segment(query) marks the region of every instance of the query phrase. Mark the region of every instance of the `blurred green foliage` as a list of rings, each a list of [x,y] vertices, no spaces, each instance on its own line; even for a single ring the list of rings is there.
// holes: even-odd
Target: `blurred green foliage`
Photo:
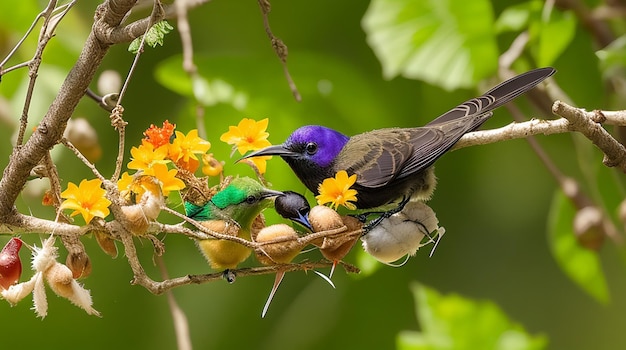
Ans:
[[[226,174],[253,175],[247,166],[229,158],[230,146],[219,142],[219,136],[245,117],[256,119],[269,118],[270,142],[281,143],[293,129],[306,124],[321,124],[352,134],[383,127],[422,125],[495,82],[476,88],[479,82],[497,72],[497,56],[507,50],[520,31],[530,27],[529,47],[513,65],[519,72],[541,64],[552,64],[558,71],[555,80],[576,105],[589,109],[624,109],[624,99],[619,90],[607,90],[602,79],[623,74],[623,39],[599,52],[592,34],[569,12],[554,9],[546,19],[542,1],[390,1],[356,2],[323,0],[314,2],[272,1],[271,30],[289,46],[288,68],[303,98],[301,103],[295,101],[265,32],[259,8],[254,2],[215,0],[189,13],[202,94],[194,96],[205,106],[204,124],[214,155],[226,161]],[[594,257],[603,272],[609,304],[599,304],[561,270],[568,260],[558,260],[551,254],[547,213],[565,220],[554,227],[567,228],[565,205],[552,204],[557,184],[523,139],[451,152],[436,163],[439,186],[431,203],[447,233],[430,259],[425,248],[400,269],[382,266],[359,278],[335,272],[335,290],[311,273],[288,273],[265,320],[259,317],[274,276],[241,278],[232,286],[221,282],[180,287],[173,292],[189,320],[194,348],[317,349],[394,349],[400,331],[427,331],[423,318],[416,319],[411,284],[417,281],[447,294],[452,291],[471,299],[489,300],[531,335],[542,334],[553,349],[614,349],[626,346],[625,313],[624,249],[608,242]],[[93,274],[84,281],[102,318],[90,317],[61,298],[50,298],[49,316],[43,321],[35,318],[26,299],[13,308],[0,302],[4,348],[175,348],[176,343],[166,298],[129,284],[132,274],[123,256],[111,261],[90,236],[82,238],[93,261]],[[164,38],[164,46],[144,51],[124,101],[128,148],[139,143],[144,129],[169,118],[182,132],[197,127],[196,106],[190,80],[181,67],[181,46],[174,21],[169,21],[176,29]],[[623,175],[599,165],[603,156],[586,140],[562,134],[537,138],[558,168],[577,179],[599,206],[616,221],[616,207],[623,197]],[[41,119],[67,71],[71,68],[91,27],[96,2],[80,2],[63,21],[45,53],[29,118],[29,131]],[[0,84],[1,168],[7,164],[13,135],[24,101],[27,71],[23,69],[3,76]],[[18,3],[0,1],[0,57],[5,57],[29,26],[43,5],[36,0],[25,0]],[[105,176],[112,174],[117,147],[117,133],[111,128],[107,113],[85,98],[73,116],[86,118],[96,129],[105,155],[96,164]],[[167,235],[165,260],[170,276],[210,272],[208,266],[190,239]],[[44,180],[32,180],[17,204],[20,211],[53,220],[54,211],[39,204]],[[94,176],[69,152],[59,147],[53,152],[62,180],[75,182]],[[305,190],[281,160],[275,159],[269,162],[267,177],[275,189]],[[122,46],[113,47],[101,68],[126,75],[134,57]],[[152,249],[148,241],[137,246],[144,265],[156,280],[160,274],[152,263]],[[36,42],[37,28],[9,65],[32,58]],[[512,120],[504,107],[485,125],[490,128],[507,124]],[[440,30],[454,39],[441,47],[424,33]],[[398,35],[389,11],[403,13],[405,36]],[[552,115],[534,113],[523,98],[518,102],[529,117],[548,118]],[[611,21],[617,37],[625,27],[622,18]],[[417,15],[430,25],[419,30],[413,26]],[[388,36],[374,40],[372,30],[389,30]],[[357,247],[345,260],[357,264]],[[494,310],[499,327],[509,322]],[[22,236],[29,243],[39,244],[39,237]],[[409,42],[429,44],[431,49],[411,46]],[[22,259],[27,266],[28,251],[22,250]],[[423,298],[436,292],[423,288]],[[132,17],[149,15],[148,8]],[[418,296],[418,308],[428,308]],[[470,329],[474,317],[462,324]],[[318,252],[310,252],[306,257],[317,258]],[[268,221],[277,219],[268,212]]]

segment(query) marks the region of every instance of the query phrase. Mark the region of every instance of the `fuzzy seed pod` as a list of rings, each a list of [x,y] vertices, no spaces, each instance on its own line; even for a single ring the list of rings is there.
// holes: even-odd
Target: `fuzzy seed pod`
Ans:
[[[54,263],[49,269],[45,271],[45,277],[48,282],[50,286],[56,294],[63,297],[68,298],[72,295],[72,283],[74,279],[72,271],[66,266],[60,263]]]
[[[132,234],[137,235],[141,235],[146,233],[149,226],[149,222],[147,218],[141,205],[138,204],[120,207],[122,211],[126,217],[127,228]]]
[[[123,206],[121,208],[122,212],[125,214],[127,222],[127,229],[132,233],[136,235],[141,235],[146,233],[150,223],[157,218],[161,210],[164,200],[160,193],[156,195],[151,192],[146,191],[143,195],[139,203],[133,205]]]
[[[82,308],[89,314],[100,316],[99,312],[92,307],[92,299],[89,291],[85,289],[73,278],[71,270],[66,266],[60,263],[56,262],[44,272],[44,277],[53,291],[58,295],[71,301],[73,304]]]
[[[340,215],[334,210],[326,206],[317,205],[313,207],[309,213],[309,221],[312,227],[314,232],[318,232],[331,230],[339,228],[343,226],[344,224]]]
[[[341,216],[342,224],[347,227],[347,231],[332,236],[324,237],[322,244],[319,246],[322,254],[325,258],[331,261],[338,261],[342,259],[346,256],[360,236],[359,232],[355,233],[353,232],[361,229],[362,223],[356,218],[349,216]]]
[[[291,226],[284,224],[274,224],[266,227],[259,231],[256,237],[256,241],[260,243],[273,241],[280,239],[285,239],[285,241],[263,245],[255,252],[257,258],[263,265],[286,264],[292,261],[300,252],[303,247],[298,241],[298,236],[295,231]]]

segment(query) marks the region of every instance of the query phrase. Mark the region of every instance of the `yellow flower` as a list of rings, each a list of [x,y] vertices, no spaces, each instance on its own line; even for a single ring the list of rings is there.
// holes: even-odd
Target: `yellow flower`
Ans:
[[[133,180],[133,176],[131,176],[128,172],[124,172],[121,176],[117,183],[119,192],[122,192],[130,189],[130,186]]]
[[[91,180],[82,180],[78,186],[71,182],[68,183],[68,187],[65,191],[61,193],[61,197],[65,199],[59,209],[70,209],[74,210],[70,216],[81,214],[88,225],[94,216],[104,218],[110,213],[108,208],[111,203],[105,196],[106,192],[101,186],[102,182],[98,179]]]
[[[185,188],[184,182],[180,179],[176,177],[178,170],[176,169],[168,169],[165,164],[155,164],[151,170],[151,174],[146,173],[146,175],[153,175],[160,181],[161,187],[162,192],[164,196],[168,196],[170,191],[177,191]]]
[[[132,161],[128,163],[128,169],[144,170],[144,171],[150,168],[155,164],[159,163],[164,164],[169,161],[165,159],[168,154],[168,146],[166,145],[159,147],[155,149],[151,143],[144,139],[139,147],[132,147],[130,152]]]
[[[253,119],[243,118],[237,126],[230,126],[229,131],[221,135],[220,140],[234,146],[242,155],[249,151],[256,150],[272,145],[267,139],[269,134],[266,130],[269,122],[268,117],[262,120],[257,122]]]
[[[179,131],[175,131],[176,137],[169,146],[168,151],[168,158],[177,164],[194,164],[196,169],[199,166],[199,161],[195,154],[202,154],[207,152],[211,148],[211,143],[199,137],[197,129],[193,129],[186,135]],[[190,161],[190,159],[196,160],[197,162]]]
[[[327,203],[331,203],[331,208],[336,209],[340,204],[351,210],[357,209],[354,203],[351,203],[357,201],[356,194],[357,196],[357,191],[349,188],[356,182],[357,175],[355,174],[349,177],[344,169],[336,173],[335,178],[327,178],[319,185],[318,190],[319,194],[316,198],[319,205],[323,205]]]

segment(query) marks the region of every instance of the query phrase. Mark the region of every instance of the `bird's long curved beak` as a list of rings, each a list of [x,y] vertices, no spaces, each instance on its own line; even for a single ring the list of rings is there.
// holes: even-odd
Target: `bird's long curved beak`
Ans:
[[[275,156],[273,155],[284,157],[292,157],[297,155],[297,153],[287,149],[282,145],[274,145],[266,147],[260,150],[255,151],[244,156],[240,160],[258,156]]]
[[[269,189],[265,189],[260,193],[260,197],[263,199],[281,196],[285,195],[284,194],[283,192]]]

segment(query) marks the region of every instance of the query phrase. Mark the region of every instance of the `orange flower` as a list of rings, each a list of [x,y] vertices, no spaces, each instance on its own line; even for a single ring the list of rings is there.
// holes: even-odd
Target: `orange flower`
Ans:
[[[48,190],[46,190],[42,198],[42,205],[47,206],[51,206],[54,204],[54,200],[52,192],[49,188]]]
[[[163,127],[161,128],[156,127],[154,124],[151,124],[149,128],[143,133],[145,137],[144,140],[150,143],[156,148],[170,143],[170,139],[173,134],[176,125],[171,123],[167,120],[163,122]]]
[[[354,203],[351,203],[357,201],[356,194],[357,196],[357,191],[350,188],[356,181],[357,176],[355,174],[349,177],[344,169],[336,173],[335,178],[327,178],[319,185],[318,190],[319,194],[316,198],[319,205],[323,205],[327,203],[331,203],[330,207],[334,209],[341,205],[351,210],[357,209]]]
[[[74,210],[70,216],[81,214],[88,225],[94,216],[104,218],[110,213],[108,208],[111,203],[105,196],[106,192],[101,186],[102,182],[97,178],[92,180],[82,180],[78,186],[71,182],[68,183],[68,187],[65,191],[61,193],[61,198],[67,199],[61,204],[60,209],[70,209]]]
[[[267,139],[269,134],[266,130],[269,122],[268,117],[257,122],[253,119],[243,118],[237,126],[230,126],[229,131],[221,135],[220,140],[229,144],[233,145],[233,152],[236,147],[241,155],[253,150],[257,150],[272,145]]]

